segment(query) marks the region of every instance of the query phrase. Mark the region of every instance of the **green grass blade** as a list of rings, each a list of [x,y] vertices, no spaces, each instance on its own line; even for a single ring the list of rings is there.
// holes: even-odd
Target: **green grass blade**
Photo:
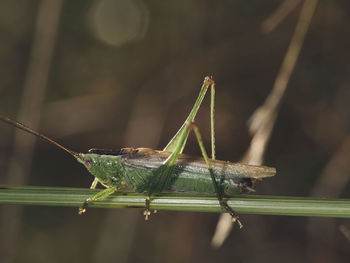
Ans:
[[[240,195],[227,200],[228,204],[236,211],[240,214],[284,215],[293,216],[310,216],[327,217],[350,218],[350,199],[327,199],[300,197],[272,196],[254,195]],[[63,206],[80,207],[87,197],[91,196],[100,190],[68,188],[40,187],[22,186],[0,186],[0,204],[32,205]],[[216,197],[210,197],[198,196],[180,193],[166,193],[155,197],[151,203],[151,208],[159,210],[185,211],[202,212],[222,212]],[[144,208],[145,195],[123,192],[125,193],[117,193],[103,200],[92,203],[90,207],[109,208]]]

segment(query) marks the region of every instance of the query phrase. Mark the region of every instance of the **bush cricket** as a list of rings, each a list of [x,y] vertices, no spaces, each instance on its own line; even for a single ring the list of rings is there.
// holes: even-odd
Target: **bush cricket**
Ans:
[[[237,222],[241,229],[242,225],[236,212],[227,205],[223,198],[254,191],[253,185],[255,181],[274,176],[276,172],[275,168],[216,160],[215,155],[214,110],[215,84],[211,77],[206,77],[204,81],[198,97],[189,115],[181,127],[163,150],[155,150],[148,148],[125,148],[118,150],[91,149],[86,153],[77,153],[65,147],[53,140],[21,123],[4,116],[0,116],[0,120],[34,135],[60,148],[73,156],[80,163],[84,165],[91,174],[95,177],[90,188],[94,190],[99,182],[106,188],[85,200],[79,210],[79,214],[83,214],[90,203],[109,196],[118,190],[125,189],[146,194],[144,216],[147,221],[149,217],[152,198],[162,192],[167,191],[188,192],[202,194],[215,194],[223,211],[230,214],[233,222]],[[207,154],[199,131],[194,121],[195,117],[205,95],[209,87],[211,91],[210,115],[211,121],[211,159]],[[203,157],[195,157],[182,154],[189,134],[193,129]]]

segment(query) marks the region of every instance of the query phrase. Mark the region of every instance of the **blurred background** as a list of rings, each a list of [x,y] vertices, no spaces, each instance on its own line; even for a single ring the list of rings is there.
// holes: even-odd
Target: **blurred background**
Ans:
[[[283,0],[253,1],[234,0],[218,1],[149,1],[135,0],[65,1],[61,0],[43,1],[12,0],[0,2],[0,113],[23,122],[76,151],[84,152],[91,148],[149,147],[162,150],[181,125],[192,107],[205,75],[213,76],[216,83],[216,141],[217,159],[238,161],[245,157],[252,138],[246,122],[271,94],[296,28],[304,1]],[[347,262],[350,255],[350,220],[340,219],[246,215],[240,215],[245,227],[241,230],[235,228],[219,249],[210,248],[219,215],[206,213],[188,213],[162,211],[145,223],[141,210],[89,209],[85,216],[78,216],[77,208],[47,207],[18,207],[1,205],[1,209],[0,262],[195,262],[228,262]],[[350,36],[350,1],[322,1],[306,0],[313,3],[315,8],[305,13],[312,23],[304,28],[305,39],[295,43],[302,48],[295,65],[279,102],[275,103],[275,122],[267,139],[263,164],[277,168],[277,175],[257,185],[257,194],[350,198],[349,178],[350,172],[350,106]],[[86,169],[64,152],[5,124],[0,124],[0,184],[89,188],[93,179]],[[210,144],[209,95],[205,100],[196,119],[208,150]],[[190,137],[184,152],[200,155],[194,135]]]

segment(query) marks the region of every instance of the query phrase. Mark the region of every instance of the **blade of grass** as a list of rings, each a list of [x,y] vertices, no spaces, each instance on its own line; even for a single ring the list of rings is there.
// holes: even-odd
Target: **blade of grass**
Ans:
[[[330,199],[299,197],[273,196],[253,195],[241,195],[227,199],[228,205],[241,214],[281,215],[292,216],[310,216],[327,217],[350,218],[350,199]],[[77,207],[81,206],[85,199],[100,190],[69,188],[39,187],[27,186],[0,186],[0,204],[33,205],[62,206],[68,206]],[[222,212],[216,197],[198,196],[180,193],[164,193],[154,198],[151,203],[151,208],[159,210],[185,211],[200,212]],[[122,193],[117,193],[103,200],[92,203],[90,207],[109,208],[144,208],[145,195],[139,194],[124,192]]]

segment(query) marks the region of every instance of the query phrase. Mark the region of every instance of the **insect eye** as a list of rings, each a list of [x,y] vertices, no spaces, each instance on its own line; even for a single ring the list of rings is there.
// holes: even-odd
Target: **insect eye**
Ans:
[[[92,160],[89,158],[85,158],[84,160],[84,164],[86,167],[87,168],[91,168],[92,166]]]

